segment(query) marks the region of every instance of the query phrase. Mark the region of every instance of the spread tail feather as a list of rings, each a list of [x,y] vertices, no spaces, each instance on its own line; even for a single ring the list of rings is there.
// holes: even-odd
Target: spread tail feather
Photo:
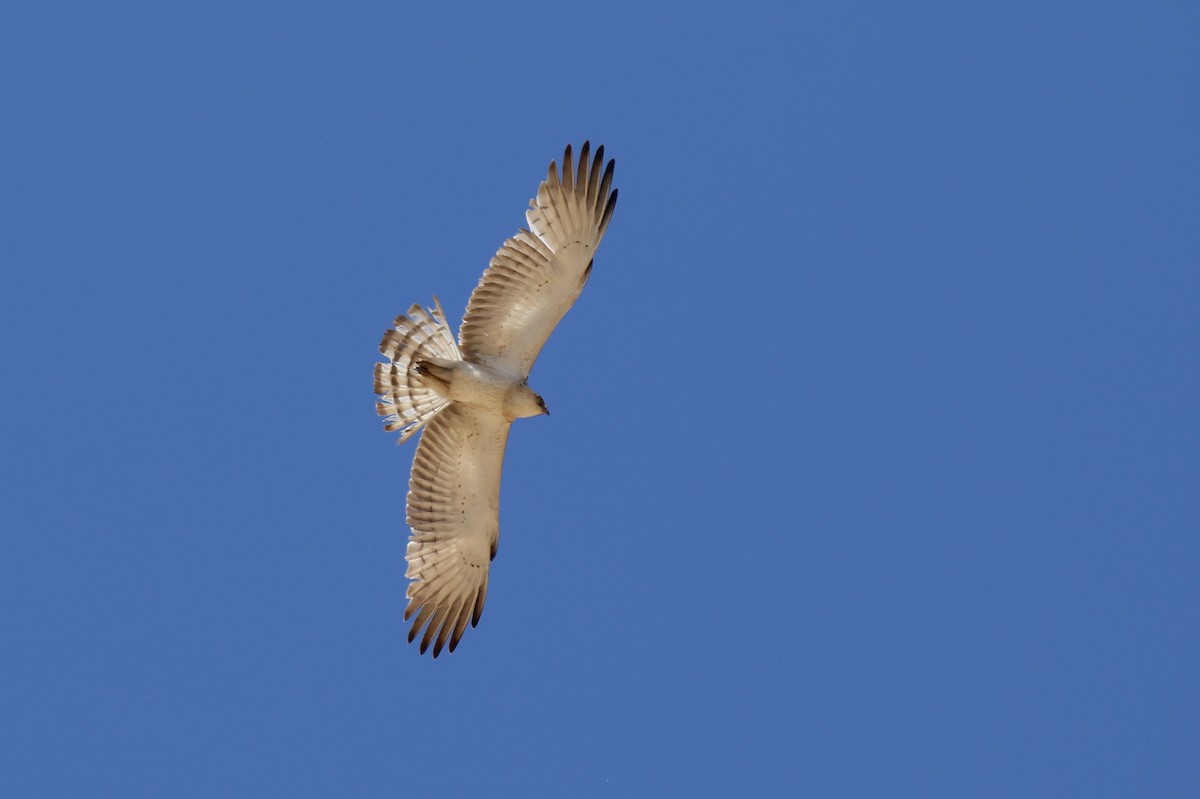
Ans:
[[[394,327],[386,331],[379,349],[389,362],[375,364],[374,389],[381,399],[377,404],[377,412],[384,417],[385,429],[390,432],[400,431],[399,443],[403,443],[451,402],[433,388],[435,381],[423,376],[417,367],[419,362],[430,359],[461,360],[462,356],[439,302],[435,296],[434,307],[427,310],[419,305],[412,305],[407,316],[401,315],[395,320]]]

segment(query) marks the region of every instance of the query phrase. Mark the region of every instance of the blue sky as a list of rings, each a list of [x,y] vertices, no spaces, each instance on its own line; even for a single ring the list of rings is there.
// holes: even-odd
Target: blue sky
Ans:
[[[1200,147],[1200,13],[1189,3],[690,4],[613,2],[600,6],[362,3],[22,4],[0,23],[0,289],[6,377],[0,399],[1,794],[16,796],[1183,796],[1200,794]],[[438,293],[455,324],[489,256],[514,229],[549,160],[586,137],[616,158],[620,202],[585,293],[552,337],[531,378],[554,415],[518,422],[510,439],[501,500],[501,539],[484,618],[451,656],[422,657],[404,641],[404,493],[414,445],[396,448],[374,414],[371,373],[381,332],[397,313]]]

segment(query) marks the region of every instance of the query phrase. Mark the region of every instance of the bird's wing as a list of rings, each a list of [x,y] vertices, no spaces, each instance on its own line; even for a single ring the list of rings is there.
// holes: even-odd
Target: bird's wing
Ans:
[[[490,414],[467,405],[452,404],[429,422],[421,437],[414,459],[407,502],[407,521],[412,530],[406,553],[408,564],[406,576],[412,579],[407,591],[406,621],[416,613],[408,638],[411,643],[425,626],[420,648],[423,654],[432,642],[435,658],[446,644],[453,652],[468,623],[478,624],[486,596],[490,561],[495,555],[498,539],[498,509],[501,468],[510,423],[498,414]]]
[[[571,147],[566,148],[561,176],[553,160],[526,216],[529,227],[507,240],[491,261],[469,301],[460,333],[461,348],[467,360],[480,361],[524,379],[553,329],[576,300],[590,272],[593,257],[607,227],[617,200],[617,189],[611,189],[614,161],[603,164],[604,147],[599,147],[589,165],[589,143],[585,142],[580,151],[577,170],[573,163]]]

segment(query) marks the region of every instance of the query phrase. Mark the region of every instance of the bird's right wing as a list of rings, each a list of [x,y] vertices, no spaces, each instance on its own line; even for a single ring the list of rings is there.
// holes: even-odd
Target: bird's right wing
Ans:
[[[406,553],[408,564],[406,576],[412,579],[407,591],[406,621],[416,615],[407,639],[411,642],[425,628],[419,649],[423,654],[432,642],[435,658],[446,644],[453,652],[468,624],[477,625],[486,599],[490,563],[498,544],[498,510],[501,469],[510,422],[496,414],[490,414],[456,402],[432,419],[422,433],[414,460],[407,502],[407,521],[412,530]]]
[[[611,188],[614,162],[604,163],[604,147],[599,147],[589,165],[590,143],[584,142],[575,168],[570,145],[565,150],[561,175],[555,163],[551,162],[546,180],[541,184],[525,215],[529,226],[507,240],[491,261],[469,301],[460,332],[461,349],[467,360],[481,361],[517,377],[526,377],[547,339],[566,311],[573,305],[589,275],[593,257],[609,223],[617,198],[617,190]]]

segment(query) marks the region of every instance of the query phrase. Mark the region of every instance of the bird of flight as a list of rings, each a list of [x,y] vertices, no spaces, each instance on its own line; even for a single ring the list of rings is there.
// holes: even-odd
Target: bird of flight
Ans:
[[[602,145],[589,163],[589,142],[584,142],[575,167],[570,146],[565,147],[561,173],[553,161],[526,213],[528,229],[521,229],[498,249],[469,300],[457,343],[436,297],[432,309],[414,305],[385,334],[379,348],[388,362],[375,364],[374,387],[387,432],[399,431],[401,444],[424,427],[414,458],[407,498],[407,522],[412,531],[406,550],[408,579],[406,621],[416,614],[407,638],[411,642],[424,630],[419,649],[423,653],[431,646],[435,659],[446,646],[453,653],[467,626],[478,624],[487,594],[489,565],[497,550],[500,473],[509,429],[513,419],[549,413],[542,398],[527,386],[529,372],[551,332],[580,294],[616,204],[617,190],[611,187],[614,161],[604,164]]]

